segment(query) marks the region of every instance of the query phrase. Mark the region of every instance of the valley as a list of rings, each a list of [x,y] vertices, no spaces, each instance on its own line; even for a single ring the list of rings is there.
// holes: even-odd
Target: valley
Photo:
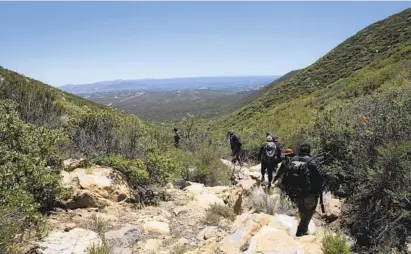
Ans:
[[[282,76],[224,77],[106,81],[82,85],[68,85],[58,88],[0,66],[0,252],[7,254],[194,254],[236,253],[251,254],[285,253],[310,254],[395,254],[411,253],[411,131],[411,7],[394,14],[375,22],[353,34],[307,67],[290,72]],[[266,132],[276,133],[284,149],[293,149],[301,157],[313,156],[307,169],[308,175],[298,189],[297,201],[287,193],[289,183],[280,177],[269,190],[266,178],[261,177],[260,149],[267,140]],[[233,165],[227,130],[232,130],[242,141],[240,153],[244,166]],[[314,214],[305,236],[298,235],[297,229],[305,214],[304,209]],[[283,153],[272,168],[275,172],[292,169],[290,159]],[[310,185],[315,166],[325,182],[316,190],[300,187]],[[175,148],[172,127],[177,127],[181,133],[180,147]],[[321,211],[316,197],[323,193],[326,211]],[[312,207],[307,209],[307,197],[311,197]],[[304,154],[301,147],[311,147]]]

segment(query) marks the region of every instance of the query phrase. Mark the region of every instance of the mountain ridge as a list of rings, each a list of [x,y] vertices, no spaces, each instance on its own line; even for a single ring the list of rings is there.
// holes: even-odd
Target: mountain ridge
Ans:
[[[204,88],[202,89],[218,88],[225,89],[233,87],[239,87],[239,86],[252,89],[257,89],[266,85],[276,79],[279,76],[273,75],[247,75],[245,76],[226,76],[204,77],[191,77],[179,78],[157,79],[147,79],[125,80],[104,81],[87,84],[82,84],[76,85],[72,84],[60,86],[58,88],[65,91],[77,94],[85,93],[119,91],[127,90],[136,91],[150,91],[163,90],[168,91],[186,89],[197,89]]]

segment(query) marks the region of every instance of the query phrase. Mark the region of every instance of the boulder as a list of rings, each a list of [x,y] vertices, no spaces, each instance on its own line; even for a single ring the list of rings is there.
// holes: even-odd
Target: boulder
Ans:
[[[68,208],[74,210],[74,209],[83,208],[87,208],[91,207],[96,208],[103,208],[107,206],[108,205],[107,201],[98,195],[89,191],[85,190],[80,190],[76,192],[75,192],[74,196],[69,200],[64,202],[64,205]]]
[[[141,235],[142,232],[140,230],[137,226],[131,225],[127,225],[122,228],[117,230],[111,230],[105,233],[105,237],[110,246],[113,247],[118,248],[118,249],[131,247],[138,239]]]
[[[189,203],[189,206],[201,207],[201,208],[205,209],[209,208],[212,204],[215,204],[224,206],[225,205],[223,200],[217,196],[213,194],[204,193],[202,194],[197,195],[193,198],[195,199]]]
[[[160,249],[162,244],[162,240],[158,239],[148,239],[145,244],[143,248],[146,254],[147,253],[154,253]]]
[[[204,188],[204,184],[192,182],[185,182],[189,185],[183,189],[184,191],[196,194],[198,194],[202,192]]]
[[[251,179],[243,179],[245,180],[240,180],[237,184],[238,187],[242,186],[241,187],[245,190],[243,191],[250,192],[251,192],[253,188],[255,188],[257,184],[255,180]]]
[[[71,158],[63,161],[64,169],[67,171],[72,171],[78,168],[83,168],[87,167],[88,163],[86,159],[73,159]]]
[[[297,238],[297,242],[303,247],[304,251],[305,254],[323,254],[322,246],[315,236],[311,235],[307,235],[305,236],[299,237]]]
[[[151,232],[163,234],[170,234],[170,231],[169,224],[164,222],[154,221],[147,221],[143,226],[144,231],[149,232]]]
[[[272,219],[268,225],[271,227],[277,228],[277,229],[286,231],[290,236],[294,237],[296,234],[299,221],[294,217],[282,214],[275,214]],[[313,220],[311,220],[309,226],[308,230],[308,234],[313,234],[316,232],[316,228],[315,224]]]
[[[93,166],[87,169],[83,168],[78,168],[70,172],[61,171],[62,179],[62,184],[67,187],[72,187],[75,189],[82,189],[87,190],[94,193],[103,198],[116,202],[131,200],[132,192],[128,185],[121,174],[113,169],[108,167]]]
[[[326,218],[329,222],[332,222],[338,219],[341,215],[341,202],[339,199],[335,198],[329,193],[325,193],[323,197],[324,202],[325,214],[322,214],[321,207],[317,205],[317,212],[322,215],[321,216]]]
[[[249,248],[243,253],[248,254],[252,254],[256,253],[263,254],[304,254],[304,249],[290,236],[284,231],[273,228],[267,226],[263,226],[260,231],[253,236],[250,241]]]
[[[78,228],[75,228],[67,232],[53,232],[48,235],[43,241],[38,243],[40,247],[40,253],[45,254],[67,254],[71,253],[82,254],[87,254],[87,248],[92,244],[99,245],[101,242],[96,232]]]
[[[242,248],[244,248],[249,240],[261,227],[258,223],[255,222],[251,219],[244,219],[246,220],[240,222],[238,220],[236,224],[240,226],[231,234],[225,237],[221,242],[219,248],[223,253],[239,253]]]
[[[257,165],[250,167],[250,171],[259,172],[261,172],[261,164],[257,164]]]

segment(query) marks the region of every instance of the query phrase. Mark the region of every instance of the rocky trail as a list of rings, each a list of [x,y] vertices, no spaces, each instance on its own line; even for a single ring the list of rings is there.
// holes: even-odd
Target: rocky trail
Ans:
[[[26,253],[56,254],[89,253],[88,248],[105,244],[110,252],[93,252],[98,253],[127,254],[132,253],[157,254],[234,253],[247,253],[318,254],[323,253],[321,241],[327,232],[320,214],[316,215],[309,227],[309,235],[297,238],[295,237],[298,221],[296,210],[281,196],[279,190],[270,195],[266,195],[256,179],[259,175],[260,166],[235,168],[236,186],[226,186],[206,187],[202,184],[189,182],[181,189],[169,184],[160,191],[163,201],[158,202],[158,205],[142,207],[132,202],[136,192],[129,187],[121,174],[111,168],[93,165],[89,168],[85,160],[66,160],[65,169],[62,173],[64,186],[73,189],[73,194],[63,203],[65,209],[59,208],[49,216],[47,225],[48,233],[43,239],[32,244]],[[341,202],[327,194],[324,199],[327,213],[323,216],[333,221],[340,216]],[[221,217],[217,220],[212,220],[207,209],[216,204],[236,212],[231,219]],[[231,162],[222,160],[223,163],[232,168]]]

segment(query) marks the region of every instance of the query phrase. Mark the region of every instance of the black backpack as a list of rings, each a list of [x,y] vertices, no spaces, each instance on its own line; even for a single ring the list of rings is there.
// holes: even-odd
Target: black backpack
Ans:
[[[312,167],[309,167],[309,163],[315,158],[311,158],[311,160],[305,160],[302,156],[298,160],[288,161],[287,170],[282,180],[282,185],[284,190],[289,197],[295,198],[306,194],[319,193],[321,192],[323,183],[323,178],[318,171],[318,170]]]

